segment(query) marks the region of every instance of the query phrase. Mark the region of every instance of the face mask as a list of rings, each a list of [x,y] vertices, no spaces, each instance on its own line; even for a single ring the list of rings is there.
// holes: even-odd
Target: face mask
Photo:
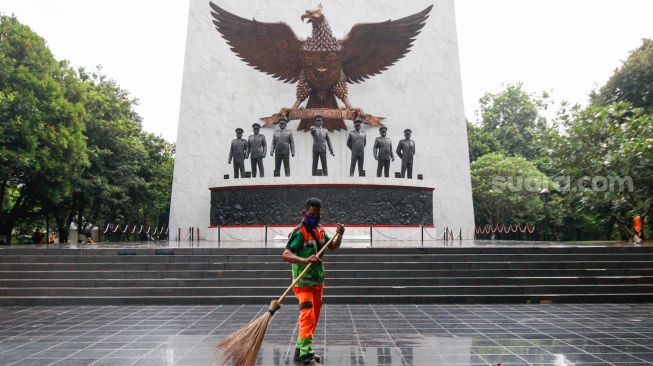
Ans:
[[[318,215],[317,217],[309,215],[304,215],[304,219],[305,223],[309,226],[314,227],[318,226],[320,219],[320,218]]]

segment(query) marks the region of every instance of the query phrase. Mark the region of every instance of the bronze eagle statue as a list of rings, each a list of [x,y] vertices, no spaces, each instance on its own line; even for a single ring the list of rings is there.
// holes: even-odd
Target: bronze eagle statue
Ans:
[[[296,92],[296,100],[291,109],[297,109],[308,98],[306,108],[328,108],[339,109],[336,97],[344,103],[346,109],[361,111],[352,107],[348,97],[348,83],[358,83],[384,71],[408,53],[415,39],[425,24],[433,5],[415,14],[396,20],[388,20],[383,22],[358,24],[354,25],[344,40],[335,39],[320,4],[316,10],[308,10],[301,16],[301,20],[312,24],[312,35],[305,40],[298,38],[288,24],[280,22],[268,23],[245,19],[230,13],[210,1],[211,12],[214,25],[236,55],[249,65],[286,83],[297,83]],[[330,130],[346,129],[344,120],[336,118],[326,118],[323,125]],[[307,131],[312,124],[313,120],[302,120],[298,129]]]

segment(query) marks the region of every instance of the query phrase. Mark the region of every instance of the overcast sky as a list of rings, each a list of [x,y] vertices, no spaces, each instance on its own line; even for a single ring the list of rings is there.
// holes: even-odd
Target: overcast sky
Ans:
[[[602,84],[627,56],[628,52],[638,47],[642,38],[653,38],[653,0],[455,0],[465,108],[467,117],[474,121],[479,99],[486,91],[497,92],[504,83],[522,82],[529,91],[553,90],[553,99],[585,104],[589,92]],[[89,68],[102,65],[103,71],[140,100],[138,111],[144,119],[144,129],[161,135],[170,141],[175,141],[176,137],[188,9],[188,0],[161,1],[147,0],[115,0],[111,1],[81,0],[0,0],[0,12],[15,15],[44,38],[57,58],[70,60],[72,64]]]

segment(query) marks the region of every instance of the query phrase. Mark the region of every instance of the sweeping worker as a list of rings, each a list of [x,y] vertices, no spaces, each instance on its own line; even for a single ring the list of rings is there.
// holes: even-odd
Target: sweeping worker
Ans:
[[[316,255],[330,238],[320,223],[321,201],[316,198],[309,198],[306,203],[302,221],[292,232],[283,255],[283,260],[291,263],[293,280],[298,276],[309,263],[314,263],[306,274],[298,281],[293,290],[299,302],[300,313],[299,318],[299,334],[297,340],[294,360],[307,365],[318,365],[321,359],[312,352],[313,337],[319,318],[322,304],[323,286],[325,274],[322,262]],[[340,248],[342,235],[338,235],[329,246],[332,251]],[[342,234],[345,230],[343,225],[337,224],[336,232]]]

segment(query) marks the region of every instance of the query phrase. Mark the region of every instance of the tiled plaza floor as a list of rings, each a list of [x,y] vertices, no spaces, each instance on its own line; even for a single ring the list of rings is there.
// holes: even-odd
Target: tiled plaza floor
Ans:
[[[556,305],[325,305],[316,336],[316,352],[326,356],[325,365],[487,365],[501,362],[506,365],[648,365],[653,361],[653,304],[568,304]],[[257,305],[223,306],[76,306],[0,307],[0,365],[212,365],[214,361],[214,343],[257,316],[265,308]],[[291,359],[296,326],[297,307],[289,303],[276,314],[268,331],[259,361],[261,365],[294,365]]]

